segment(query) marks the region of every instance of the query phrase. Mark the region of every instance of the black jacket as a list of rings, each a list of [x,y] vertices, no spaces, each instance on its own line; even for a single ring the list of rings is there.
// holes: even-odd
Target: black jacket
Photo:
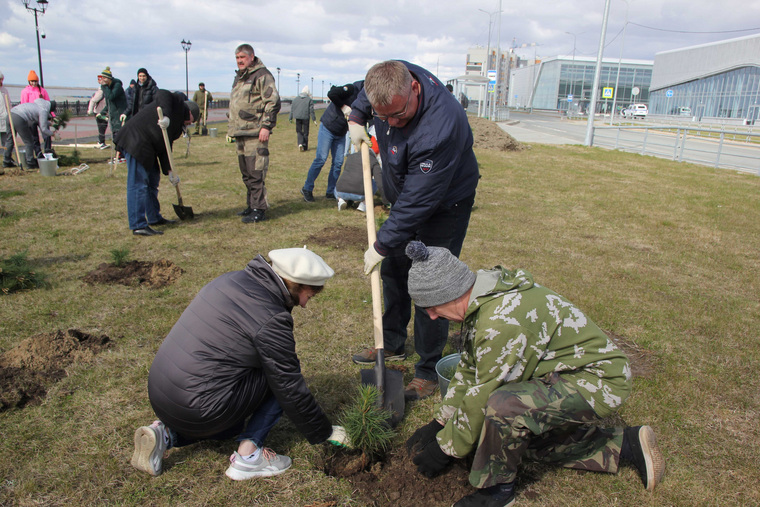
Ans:
[[[128,153],[135,158],[148,170],[158,170],[157,162],[160,162],[161,171],[166,175],[171,168],[161,129],[157,124],[158,120],[157,107],[161,107],[164,116],[170,118],[170,124],[167,131],[171,146],[176,139],[182,134],[182,128],[188,111],[185,105],[182,94],[170,92],[166,90],[159,90],[153,103],[142,110],[125,124],[118,132],[115,139],[116,146],[120,151]]]
[[[163,342],[151,367],[148,384],[150,401],[159,419],[184,436],[194,438],[208,437],[233,427],[252,414],[263,400],[272,393],[287,416],[312,445],[324,441],[331,435],[331,424],[309,390],[302,375],[294,341],[291,298],[282,281],[261,256],[256,256],[244,270],[227,273],[206,285],[189,305]]]
[[[137,113],[155,100],[159,89],[152,77],[148,76],[146,82],[141,86],[138,81],[136,85],[130,109],[128,115],[130,117],[137,114]]]
[[[357,98],[364,85],[364,81],[357,81],[352,84],[348,84],[341,86],[333,86],[328,92],[328,97],[331,102],[326,109],[322,116],[321,121],[328,130],[337,137],[345,136],[348,131],[348,124],[341,109],[343,105],[351,106],[352,102]]]

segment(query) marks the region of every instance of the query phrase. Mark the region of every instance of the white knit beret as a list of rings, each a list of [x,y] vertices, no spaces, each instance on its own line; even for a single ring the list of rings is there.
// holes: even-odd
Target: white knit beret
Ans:
[[[321,286],[334,275],[334,270],[318,255],[305,248],[295,248],[279,249],[270,251],[268,255],[271,261],[273,270],[280,276],[293,282],[306,285]]]

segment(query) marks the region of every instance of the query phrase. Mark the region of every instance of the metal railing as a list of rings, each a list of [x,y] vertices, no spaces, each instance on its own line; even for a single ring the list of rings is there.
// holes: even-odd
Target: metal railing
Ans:
[[[749,129],[723,129],[686,127],[679,125],[640,126],[595,126],[592,145],[669,159],[680,162],[688,162],[722,168],[754,173],[760,176],[760,133],[754,133]]]

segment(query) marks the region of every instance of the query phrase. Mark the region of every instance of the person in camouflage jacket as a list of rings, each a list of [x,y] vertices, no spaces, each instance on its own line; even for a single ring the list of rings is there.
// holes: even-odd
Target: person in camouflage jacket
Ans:
[[[518,468],[523,459],[559,464],[569,468],[615,473],[622,458],[637,467],[647,489],[652,490],[663,477],[665,465],[650,426],[605,428],[598,426],[602,418],[614,415],[631,392],[631,368],[626,356],[595,323],[564,297],[534,282],[531,273],[520,269],[511,271],[500,266],[475,274],[447,250],[412,241],[405,251],[413,262],[409,275],[409,291],[416,304],[426,310],[431,319],[443,318],[463,323],[461,360],[432,422],[416,431],[406,444],[419,471],[430,478],[439,475],[453,459],[473,456],[469,482],[479,491],[461,499],[455,506],[511,505]]]
[[[235,55],[238,68],[230,96],[228,136],[235,139],[239,165],[243,181],[247,189],[247,207],[238,214],[244,223],[259,222],[263,220],[268,206],[265,182],[269,159],[268,140],[271,132],[275,126],[281,103],[274,78],[259,58],[255,56],[253,48],[246,43],[236,47]]]

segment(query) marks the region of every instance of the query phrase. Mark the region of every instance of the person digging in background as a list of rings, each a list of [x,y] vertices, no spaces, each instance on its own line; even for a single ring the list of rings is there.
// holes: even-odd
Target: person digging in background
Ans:
[[[305,248],[289,248],[269,251],[269,263],[260,255],[250,261],[244,270],[226,273],[206,285],[188,306],[161,345],[151,366],[148,381],[148,391],[151,404],[159,420],[137,429],[132,466],[153,476],[161,474],[164,452],[173,447],[180,447],[204,440],[224,440],[236,437],[239,444],[231,456],[226,475],[235,481],[284,473],[291,465],[291,459],[264,447],[265,438],[284,412],[299,431],[313,444],[327,441],[337,446],[348,446],[344,428],[331,424],[310,391],[302,375],[294,338],[292,310],[297,305],[305,308],[310,299],[323,290],[325,283],[335,272],[315,253]]]
[[[197,104],[184,100],[185,94],[159,90],[151,106],[143,109],[121,128],[115,139],[117,149],[125,155],[127,166],[127,205],[129,226],[134,235],[145,236],[161,235],[163,231],[155,230],[151,226],[174,224],[177,220],[170,220],[163,217],[160,212],[160,205],[158,200],[159,170],[169,177],[170,182],[175,186],[179,183],[179,177],[173,173],[161,129],[166,129],[170,143],[182,136],[184,125],[192,124],[199,112]],[[163,120],[158,119],[157,107],[161,107],[164,116]]]
[[[105,99],[102,88],[98,88],[89,101],[88,106],[87,114],[95,116],[98,133],[98,143],[96,147],[102,150],[108,148],[105,142],[106,138],[105,134],[108,126],[108,119],[106,114],[101,114],[106,105]],[[99,86],[102,86],[102,77],[98,75],[97,80]]]
[[[347,209],[358,203],[357,210],[361,212],[366,212],[366,206],[364,192],[363,164],[360,151],[345,156],[345,161],[335,188],[335,195],[338,199],[337,207],[339,211]],[[372,176],[372,185],[373,193],[379,192],[381,199],[386,206],[388,204],[384,197],[382,186],[382,171],[377,155],[378,151],[376,138],[371,137],[371,143],[370,168]]]
[[[463,348],[461,360],[433,420],[416,431],[406,444],[420,473],[431,478],[441,474],[453,460],[473,456],[469,480],[478,491],[459,500],[455,507],[511,506],[514,501],[517,472],[523,458],[583,470],[616,473],[622,460],[636,467],[647,490],[653,490],[662,480],[666,466],[651,426],[605,428],[598,425],[602,419],[615,414],[630,393],[632,381],[628,359],[606,334],[567,299],[535,283],[530,273],[520,269],[510,271],[500,266],[475,273],[445,248],[429,247],[415,240],[405,250],[412,262],[409,274],[410,297],[434,319],[442,318],[463,323]]]
[[[203,82],[199,82],[198,88],[194,93],[192,101],[199,105],[200,115],[196,123],[195,134],[199,135],[201,127],[207,120],[208,109],[213,99],[211,93],[207,91]]]
[[[467,231],[479,176],[478,164],[473,149],[473,136],[466,114],[452,95],[434,75],[425,69],[407,62],[390,60],[376,64],[367,73],[363,89],[351,106],[349,128],[352,140],[358,150],[361,142],[370,142],[364,127],[369,120],[374,125],[382,159],[382,177],[385,196],[391,204],[390,215],[377,232],[377,241],[364,253],[364,272],[369,274],[380,265],[384,302],[383,327],[385,359],[398,361],[406,358],[407,326],[411,318],[412,302],[407,289],[407,274],[411,263],[404,253],[406,242],[416,239],[435,246],[446,247],[458,257]],[[419,356],[413,380],[406,387],[405,396],[409,401],[431,396],[438,386],[435,368],[448,338],[448,323],[444,318],[433,322],[422,309],[414,307],[414,347]],[[368,347],[353,356],[352,360],[358,364],[373,364],[377,361],[375,348]]]
[[[10,102],[8,90],[3,86],[4,74],[0,71],[0,145],[4,146],[3,168],[13,168],[18,166],[13,162],[12,155],[15,145],[15,141],[11,127],[10,111],[8,109]],[[0,174],[4,174],[4,171],[0,171]]]
[[[37,158],[43,158],[42,152],[34,149],[34,140],[37,136],[38,129],[46,139],[58,134],[51,129],[51,116],[57,107],[55,101],[50,101],[40,98],[31,103],[21,103],[11,109],[11,120],[16,133],[20,136],[25,146],[26,160],[27,169],[39,168]]]

